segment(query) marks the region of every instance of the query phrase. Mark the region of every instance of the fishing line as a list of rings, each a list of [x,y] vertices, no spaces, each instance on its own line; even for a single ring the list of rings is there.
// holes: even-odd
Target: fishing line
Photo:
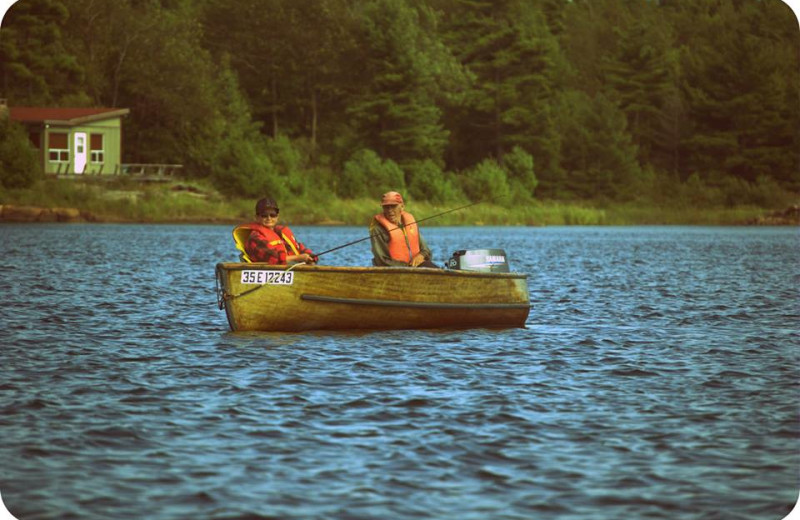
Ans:
[[[266,287],[266,285],[262,285],[248,290],[236,295],[228,294],[220,287],[219,269],[216,278],[216,288],[218,305],[221,310],[226,299],[231,299],[240,297]],[[505,197],[508,195],[502,195],[485,199],[452,209],[418,220],[414,223],[419,223],[483,203]],[[363,238],[329,249],[315,255],[319,257],[325,254],[368,240],[377,235],[380,231]],[[285,270],[290,271],[298,265],[304,265],[304,263],[296,263]],[[401,224],[390,230],[401,229],[407,225]]]
[[[492,201],[501,198],[508,196],[506,195],[501,195],[485,199],[452,209],[415,221],[416,224],[454,212],[474,206],[483,203]],[[317,254],[315,255],[318,257],[337,250],[368,240],[381,233],[380,230],[367,236],[351,242],[338,246]],[[389,230],[390,232],[404,227],[407,225],[401,223],[401,224],[394,228]]]

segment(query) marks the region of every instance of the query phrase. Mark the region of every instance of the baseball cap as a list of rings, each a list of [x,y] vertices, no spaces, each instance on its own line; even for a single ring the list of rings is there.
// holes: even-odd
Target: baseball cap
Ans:
[[[399,192],[394,191],[390,191],[382,195],[381,205],[389,205],[404,204],[403,198]]]
[[[267,209],[272,208],[276,210],[279,210],[278,204],[274,199],[269,197],[266,197],[259,200],[256,204],[256,209],[255,211],[256,215],[261,215],[265,213]]]

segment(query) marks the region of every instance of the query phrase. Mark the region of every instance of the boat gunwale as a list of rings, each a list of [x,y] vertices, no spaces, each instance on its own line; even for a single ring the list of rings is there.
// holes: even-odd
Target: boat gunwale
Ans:
[[[389,300],[354,298],[344,298],[304,293],[300,295],[300,300],[328,303],[366,306],[414,308],[425,309],[456,310],[516,310],[531,309],[530,303],[480,303],[476,302],[460,303],[437,302],[398,300]]]
[[[527,279],[529,275],[525,273],[509,272],[510,273],[457,270],[404,267],[390,267],[328,266],[296,264],[291,266],[260,263],[220,262],[215,267],[225,271],[240,271],[249,269],[260,270],[271,270],[284,271],[290,269],[295,272],[304,272],[362,274],[409,274],[435,276],[477,277],[515,279]]]

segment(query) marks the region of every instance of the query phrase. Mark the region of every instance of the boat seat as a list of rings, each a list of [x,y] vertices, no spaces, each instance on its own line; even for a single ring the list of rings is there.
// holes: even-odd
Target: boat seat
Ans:
[[[252,263],[252,261],[247,254],[245,247],[253,228],[248,225],[244,224],[233,229],[233,238],[237,249],[240,253],[240,261],[246,263]]]

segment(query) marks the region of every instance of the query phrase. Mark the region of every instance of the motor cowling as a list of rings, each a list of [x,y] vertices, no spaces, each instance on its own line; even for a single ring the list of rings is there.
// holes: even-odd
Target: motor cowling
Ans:
[[[503,249],[476,249],[474,250],[459,250],[454,252],[446,264],[447,268],[453,270],[473,271],[482,272],[496,272],[507,273],[510,271],[506,253]]]

